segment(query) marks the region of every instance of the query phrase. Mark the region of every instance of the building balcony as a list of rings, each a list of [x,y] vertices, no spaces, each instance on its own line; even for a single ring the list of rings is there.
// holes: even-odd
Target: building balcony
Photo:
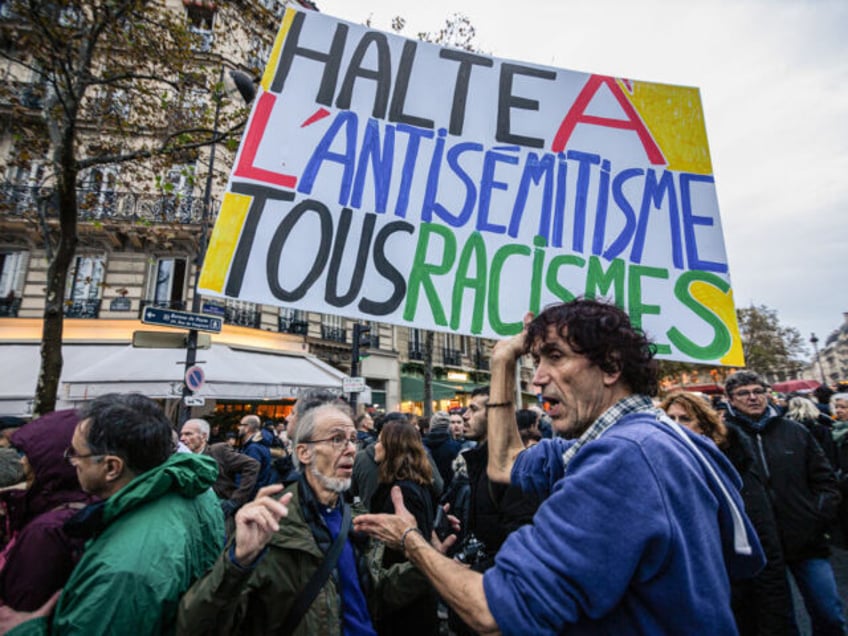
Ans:
[[[489,371],[489,361],[481,353],[477,352],[474,357],[474,363],[475,369],[485,371]]]
[[[20,309],[22,299],[18,297],[11,298],[4,298],[0,299],[0,317],[17,317]]]
[[[83,300],[72,300],[66,301],[64,312],[66,318],[90,319],[94,319],[98,318],[102,301],[101,299],[87,299]]]
[[[307,335],[309,326],[308,321],[302,320],[296,320],[280,316],[278,318],[278,331],[282,333],[286,333],[298,335]]]
[[[423,361],[424,357],[424,353],[420,346],[410,342],[408,352],[408,356],[409,360],[419,361]]]
[[[461,351],[445,347],[442,351],[443,364],[451,366],[462,366],[462,356]]]
[[[321,339],[344,343],[347,343],[346,330],[342,328],[321,324]]]
[[[78,188],[77,195],[80,221],[99,221],[110,220],[146,223],[200,223],[203,210],[203,199],[189,195],[157,194],[97,190]],[[58,208],[54,188],[15,184],[8,182],[0,185],[0,214],[23,215],[35,212],[40,207],[48,218],[58,218]],[[213,201],[209,209],[218,210],[217,202]]]

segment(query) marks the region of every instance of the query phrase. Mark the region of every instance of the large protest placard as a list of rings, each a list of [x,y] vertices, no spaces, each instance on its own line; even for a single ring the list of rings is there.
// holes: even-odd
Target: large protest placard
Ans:
[[[525,312],[537,312],[549,303],[581,296],[612,299],[656,341],[661,358],[742,366],[742,353],[699,92],[693,88],[635,81],[516,62],[407,39],[314,12],[288,9],[276,39],[212,235],[200,280],[201,293],[421,328],[496,338],[519,332]]]

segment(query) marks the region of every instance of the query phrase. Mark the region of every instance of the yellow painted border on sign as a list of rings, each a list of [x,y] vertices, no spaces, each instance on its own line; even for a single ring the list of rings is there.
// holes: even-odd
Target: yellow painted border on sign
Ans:
[[[199,281],[198,287],[212,291],[223,292],[229,267],[236,249],[241,232],[252,201],[252,196],[227,192],[224,196],[223,204],[215,224]]]
[[[278,65],[282,47],[296,13],[294,9],[288,8],[285,12],[280,28],[277,35],[262,78],[261,85],[266,92],[269,91]]]

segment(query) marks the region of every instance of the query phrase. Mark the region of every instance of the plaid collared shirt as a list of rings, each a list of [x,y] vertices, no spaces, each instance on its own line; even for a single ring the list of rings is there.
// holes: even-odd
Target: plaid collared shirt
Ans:
[[[626,415],[639,411],[656,411],[650,396],[634,394],[620,400],[608,409],[595,421],[587,429],[563,454],[563,464],[565,468],[581,448],[587,443],[599,438],[611,427]]]

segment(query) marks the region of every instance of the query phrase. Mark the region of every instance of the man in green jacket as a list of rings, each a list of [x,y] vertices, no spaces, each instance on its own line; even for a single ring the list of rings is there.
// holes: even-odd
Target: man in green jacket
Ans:
[[[236,534],[209,574],[197,581],[183,598],[179,607],[178,634],[253,634],[292,633],[297,635],[374,634],[373,619],[381,607],[400,606],[422,592],[428,584],[407,562],[387,570],[381,567],[382,544],[373,543],[363,535],[349,533],[336,566],[296,620],[289,618],[295,599],[324,561],[342,527],[346,505],[341,495],[350,487],[357,437],[349,409],[334,402],[315,406],[299,416],[294,443],[294,458],[301,476],[278,497],[283,485],[263,487],[254,501],[242,507],[236,515]]]
[[[108,394],[86,404],[65,457],[75,467],[82,489],[102,499],[72,518],[65,530],[90,538],[83,555],[66,584],[50,621],[51,604],[32,614],[14,612],[4,607],[0,613],[0,634],[18,625],[13,634],[130,634],[134,636],[174,633],[178,599],[214,561],[222,546],[224,534],[223,516],[211,487],[218,474],[217,464],[212,458],[186,453],[174,454],[171,425],[155,402],[137,394]]]

